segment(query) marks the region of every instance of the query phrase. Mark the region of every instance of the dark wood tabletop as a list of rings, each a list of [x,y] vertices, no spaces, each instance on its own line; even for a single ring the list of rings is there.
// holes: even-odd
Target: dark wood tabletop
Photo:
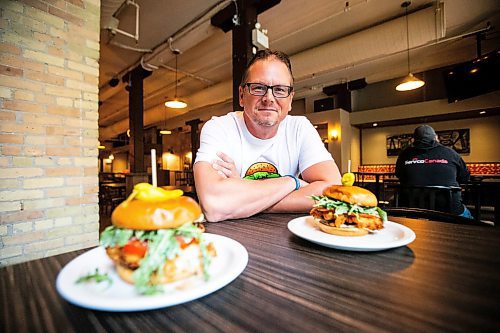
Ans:
[[[6,267],[0,269],[1,308],[0,313],[0,332],[302,332],[500,332],[500,228],[452,224],[393,217],[389,219],[409,227],[416,232],[416,240],[407,246],[378,252],[349,252],[316,245],[293,235],[287,228],[287,222],[301,215],[285,214],[262,214],[251,218],[208,224],[207,231],[232,238],[245,246],[249,254],[248,265],[241,275],[225,287],[200,299],[168,308],[140,312],[114,313],[89,310],[72,305],[61,298],[55,288],[56,277],[62,267],[85,250],[78,251]]]

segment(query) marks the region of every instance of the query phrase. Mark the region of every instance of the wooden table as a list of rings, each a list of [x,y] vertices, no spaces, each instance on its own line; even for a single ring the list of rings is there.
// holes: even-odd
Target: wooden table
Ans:
[[[489,204],[493,204],[494,212],[494,220],[495,226],[500,226],[500,179],[493,176],[491,177],[477,177],[465,184],[461,184],[470,200],[472,199],[474,206],[474,215],[476,219],[481,220],[481,207]]]
[[[252,218],[208,224],[207,231],[233,238],[245,246],[249,253],[249,262],[244,272],[229,285],[203,298],[173,307],[138,313],[113,313],[88,310],[74,306],[61,299],[55,289],[56,276],[63,266],[84,251],[77,251],[0,269],[0,287],[1,299],[0,332],[271,332],[500,332],[500,228],[460,225],[400,218],[390,218],[413,229],[418,237],[409,246],[380,252],[364,253],[340,251],[316,245],[291,234],[286,227],[289,220],[300,215],[284,214],[263,214]]]

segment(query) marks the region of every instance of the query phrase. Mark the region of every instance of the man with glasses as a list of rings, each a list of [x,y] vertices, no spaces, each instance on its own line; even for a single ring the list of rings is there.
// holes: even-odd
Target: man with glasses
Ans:
[[[263,50],[257,53],[248,65],[239,88],[239,102],[245,111],[233,112],[221,117],[214,117],[205,124],[201,133],[200,147],[197,153],[194,168],[196,190],[207,220],[212,221],[247,217],[260,212],[308,212],[312,207],[311,195],[319,195],[327,185],[342,183],[338,168],[329,152],[325,148],[317,132],[307,118],[302,116],[288,116],[292,106],[293,93],[293,78],[290,61],[287,55],[279,51]]]

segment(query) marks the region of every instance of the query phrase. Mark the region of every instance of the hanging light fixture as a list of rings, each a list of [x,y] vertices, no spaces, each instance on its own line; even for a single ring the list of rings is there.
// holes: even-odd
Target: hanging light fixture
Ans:
[[[168,110],[164,110],[165,114],[165,119],[164,128],[159,131],[160,134],[163,135],[168,135],[172,134],[172,131],[167,129],[167,114]]]
[[[165,102],[165,106],[171,108],[185,108],[187,107],[187,103],[177,98],[177,88],[178,84],[177,77],[177,60],[178,54],[181,52],[177,49],[172,50],[172,51],[175,55],[175,95],[173,100],[168,100]]]
[[[410,70],[410,58],[409,37],[408,14],[408,8],[412,1],[406,1],[401,4],[401,7],[405,8],[406,29],[407,39],[407,56],[408,74],[401,82],[401,83],[396,86],[396,91],[407,91],[416,89],[422,87],[425,83],[424,81],[419,79],[412,74]]]

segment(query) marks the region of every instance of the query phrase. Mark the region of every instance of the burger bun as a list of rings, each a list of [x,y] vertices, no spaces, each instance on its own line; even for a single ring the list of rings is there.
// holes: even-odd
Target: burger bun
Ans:
[[[340,236],[346,236],[350,237],[363,236],[368,234],[367,230],[351,226],[343,227],[335,227],[327,225],[323,223],[322,223],[316,219],[314,219],[315,223],[316,226],[322,231],[326,233],[335,235]]]
[[[351,204],[355,204],[366,207],[376,207],[378,203],[376,196],[370,191],[364,188],[356,186],[331,185],[323,190],[323,195],[330,198]]]
[[[126,200],[116,207],[112,214],[111,219],[112,224],[119,228],[139,230],[154,230],[176,228],[186,223],[199,220],[202,215],[201,208],[195,200],[189,197],[183,196],[159,202],[151,202],[140,200]]]

